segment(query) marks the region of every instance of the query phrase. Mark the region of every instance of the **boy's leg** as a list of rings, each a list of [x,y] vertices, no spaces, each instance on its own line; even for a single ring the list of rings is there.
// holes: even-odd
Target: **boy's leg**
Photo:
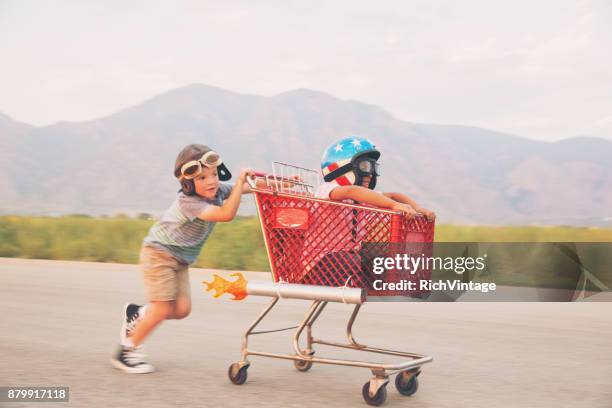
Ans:
[[[191,310],[191,301],[190,297],[180,296],[173,303],[173,308],[170,314],[168,315],[167,319],[184,319],[190,314]]]
[[[151,302],[146,305],[146,313],[140,318],[135,326],[129,333],[128,337],[134,346],[138,346],[161,321],[168,319],[182,319],[188,316],[191,310],[191,298],[188,296],[180,296],[174,301],[155,301]],[[149,313],[154,313],[149,319],[145,320],[149,315]],[[136,337],[133,336],[137,333]]]
[[[159,324],[174,310],[174,301],[152,301],[147,306],[147,310],[144,316],[138,323],[128,338],[123,341],[116,352],[111,359],[113,366],[127,372],[141,374],[153,372],[155,369],[151,364],[147,363],[139,347],[142,342],[154,329]]]
[[[178,286],[177,271],[183,269],[182,265],[167,252],[159,249],[143,246],[140,256],[140,263],[142,268],[145,287],[149,301],[143,314],[142,318],[137,319],[135,326],[130,325],[129,337],[122,339],[118,350],[111,360],[114,366],[130,373],[148,373],[154,371],[154,367],[147,363],[139,347],[147,336],[164,320],[173,315],[178,292]],[[126,308],[126,319],[128,313]]]
[[[148,335],[164,320],[169,318],[174,312],[174,305],[175,301],[152,301],[148,303],[146,313],[136,326],[128,339],[128,346],[130,341],[133,347],[139,346]]]
[[[146,314],[139,320],[137,325],[132,331],[128,339],[134,347],[140,346],[144,340],[163,320],[170,319],[182,319],[188,316],[191,310],[191,300],[189,296],[180,296],[174,301],[153,301],[147,304]]]
[[[127,345],[139,346],[144,340],[164,319],[182,319],[189,315],[191,308],[191,301],[188,265],[179,263],[169,254],[145,247],[141,256],[145,281],[150,302],[146,305],[146,312],[133,329],[127,341]],[[167,300],[153,300],[155,299],[169,299]]]
[[[174,307],[171,313],[167,318],[170,319],[182,319],[188,316],[191,311],[191,300],[190,285],[188,267],[187,265],[183,265],[176,270],[177,293],[175,302],[174,303]]]

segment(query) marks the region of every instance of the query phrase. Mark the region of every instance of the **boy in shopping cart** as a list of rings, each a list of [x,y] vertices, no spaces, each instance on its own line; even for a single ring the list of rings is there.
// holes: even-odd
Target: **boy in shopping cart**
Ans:
[[[350,200],[356,203],[371,205],[404,213],[409,218],[421,213],[430,220],[435,220],[435,213],[421,206],[405,194],[394,192],[386,192],[380,193],[373,191],[376,185],[379,174],[379,163],[380,153],[372,142],[364,138],[352,136],[344,138],[329,146],[324,152],[321,164],[321,169],[324,181],[315,194],[319,198],[328,199],[338,201]]]
[[[146,361],[141,351],[142,341],[165,319],[183,319],[189,315],[191,306],[188,267],[195,262],[202,248],[217,222],[230,222],[235,216],[240,204],[241,194],[251,192],[245,178],[252,173],[250,169],[242,169],[235,184],[219,183],[230,179],[232,175],[217,153],[208,147],[200,144],[191,144],[182,149],[175,162],[174,173],[182,186],[172,204],[159,221],[152,226],[144,240],[140,255],[140,260],[148,302],[145,306],[130,303],[125,306],[119,346],[111,361],[114,366],[129,373],[148,373],[154,371],[154,367]]]
[[[322,156],[321,169],[324,181],[315,192],[316,198],[377,207],[403,213],[408,219],[421,214],[430,221],[435,221],[435,213],[421,206],[405,194],[394,192],[385,192],[381,193],[374,191],[379,174],[379,163],[380,153],[372,142],[364,138],[352,136],[341,139],[329,146]],[[350,279],[354,279],[353,284],[363,284],[367,279],[363,272],[355,272],[365,261],[359,253],[352,249],[357,241],[368,241],[367,235],[369,228],[363,227],[376,221],[367,219],[368,215],[358,210],[335,212],[333,216],[321,216],[315,220],[306,240],[303,253],[304,271],[301,283],[318,284],[331,279],[321,277],[335,274],[336,284],[344,284]]]

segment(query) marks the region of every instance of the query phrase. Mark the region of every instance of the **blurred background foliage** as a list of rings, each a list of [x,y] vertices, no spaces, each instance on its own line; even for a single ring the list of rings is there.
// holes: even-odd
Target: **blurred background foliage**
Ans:
[[[126,263],[137,263],[140,246],[154,220],[146,214],[131,218],[121,214],[113,217],[94,217],[76,214],[62,217],[0,216],[0,257],[8,257]],[[269,271],[266,251],[257,217],[237,217],[232,223],[218,223],[205,246],[195,266],[215,269]],[[522,227],[500,227],[440,225],[436,227],[435,242],[612,242],[612,229],[596,228],[526,226]]]

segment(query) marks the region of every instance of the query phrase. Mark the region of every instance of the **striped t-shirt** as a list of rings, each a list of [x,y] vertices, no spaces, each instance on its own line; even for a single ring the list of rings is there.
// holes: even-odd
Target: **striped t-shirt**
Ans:
[[[189,196],[179,192],[175,200],[158,221],[152,226],[144,240],[144,244],[165,250],[169,252],[180,261],[186,264],[193,264],[213,229],[216,223],[202,220],[196,217],[209,205],[222,205],[223,201],[228,198],[233,187],[232,184],[221,183],[215,198],[211,200],[195,195]]]

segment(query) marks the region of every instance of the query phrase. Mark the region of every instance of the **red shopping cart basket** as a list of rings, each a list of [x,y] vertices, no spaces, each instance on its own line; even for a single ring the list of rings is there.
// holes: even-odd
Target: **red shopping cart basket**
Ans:
[[[347,286],[367,289],[368,295],[422,295],[423,291],[392,291],[373,290],[372,282],[379,277],[372,273],[372,260],[377,257],[392,257],[399,252],[410,251],[415,255],[430,255],[434,232],[434,222],[420,216],[407,219],[399,213],[383,209],[314,198],[314,186],[299,182],[297,191],[291,188],[281,188],[281,183],[291,186],[295,179],[290,177],[270,176],[258,172],[258,176],[267,180],[268,188],[254,190],[261,224],[274,281],[278,282],[339,287]],[[432,272],[424,267],[412,273],[394,270],[385,270],[385,282],[392,282],[407,278],[414,281],[430,278]]]

